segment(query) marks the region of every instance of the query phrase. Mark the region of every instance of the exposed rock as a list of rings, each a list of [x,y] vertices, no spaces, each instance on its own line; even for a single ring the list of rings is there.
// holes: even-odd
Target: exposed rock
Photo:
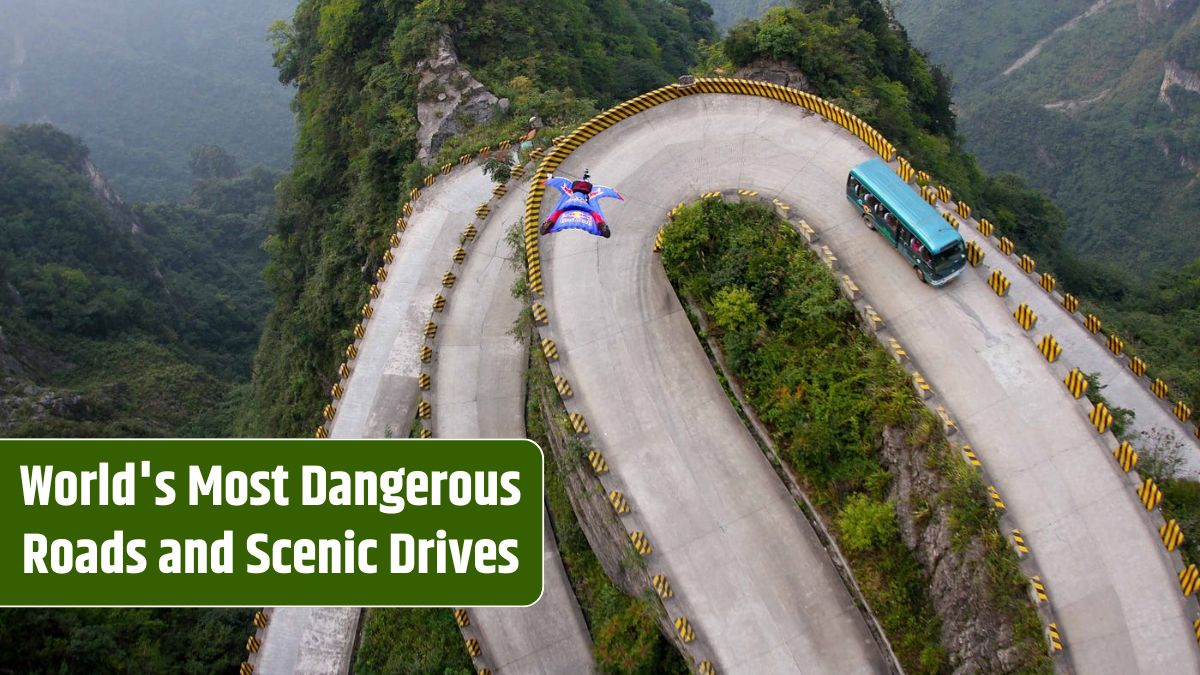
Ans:
[[[1198,0],[1138,0],[1137,6],[1139,19],[1146,21],[1158,21],[1180,15],[1187,10],[1195,8]]]
[[[1173,102],[1170,97],[1169,91],[1171,87],[1176,86],[1194,93],[1200,93],[1200,73],[1186,69],[1177,62],[1172,60],[1166,60],[1164,64],[1164,75],[1160,89],[1159,100],[1174,109]]]
[[[733,72],[733,77],[767,82],[803,91],[812,91],[809,81],[799,67],[793,64],[767,59],[759,59]]]
[[[88,180],[94,194],[109,215],[112,223],[122,229],[126,229],[132,234],[139,234],[142,230],[140,222],[103,176],[90,158],[85,158],[80,167],[81,172]]]
[[[994,605],[989,574],[982,545],[976,542],[961,546],[952,543],[949,505],[928,499],[930,495],[944,494],[948,487],[944,478],[930,466],[930,459],[924,450],[913,448],[901,432],[890,428],[885,434],[880,456],[893,478],[889,497],[895,505],[901,536],[928,574],[928,594],[942,623],[941,640],[955,673],[994,672],[1011,672],[1027,659],[1019,645],[1014,645],[1014,628]]]
[[[437,152],[446,140],[466,130],[470,125],[485,122],[494,118],[502,108],[501,101],[460,64],[449,33],[443,33],[438,42],[435,55],[416,64],[419,78],[417,117],[420,127],[417,134],[419,160],[427,163]]]

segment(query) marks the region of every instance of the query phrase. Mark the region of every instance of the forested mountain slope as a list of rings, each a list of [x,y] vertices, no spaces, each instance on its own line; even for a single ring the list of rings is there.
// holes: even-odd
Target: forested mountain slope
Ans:
[[[364,270],[376,270],[405,195],[427,171],[417,160],[418,104],[432,104],[460,77],[433,81],[422,89],[418,63],[434,55],[445,34],[471,73],[507,105],[480,111],[486,121],[462,119],[462,130],[443,151],[450,157],[524,132],[530,116],[538,115],[548,127],[572,126],[604,106],[673,80],[695,61],[697,39],[713,37],[709,8],[697,0],[533,0],[518,4],[496,0],[463,0],[364,2],[357,0],[302,0],[292,23],[275,31],[280,80],[298,87],[295,103],[300,128],[292,172],[282,183],[279,220],[270,244],[273,255],[267,278],[276,299],[255,364],[254,398],[243,427],[245,433],[275,436],[306,435],[312,432],[371,278]]]
[[[262,164],[279,170],[287,166],[295,127],[288,106],[289,92],[276,81],[267,34],[271,21],[291,15],[296,0],[170,0],[122,0],[110,3],[85,0],[5,0],[0,3],[0,123],[50,122],[82,138],[93,150],[96,163],[121,193],[131,200],[183,199],[191,186],[186,162],[192,146],[209,143],[226,147],[245,165]]]
[[[1067,213],[1069,248],[1083,255],[1115,262],[1125,273],[1145,277],[1156,271],[1176,268],[1200,257],[1200,75],[1200,3],[1195,0],[1066,0],[1050,3],[1032,0],[984,4],[967,0],[897,0],[898,16],[920,46],[951,70],[966,145],[987,169],[1016,172],[1047,193]]]
[[[213,147],[199,149],[192,164],[196,182],[187,204],[124,204],[92,164],[87,149],[77,140],[48,126],[0,127],[0,333],[0,436],[229,436],[231,399],[238,383],[248,380],[250,360],[269,303],[260,274],[267,256],[260,246],[273,209],[275,176],[258,168],[243,175],[230,157]]]

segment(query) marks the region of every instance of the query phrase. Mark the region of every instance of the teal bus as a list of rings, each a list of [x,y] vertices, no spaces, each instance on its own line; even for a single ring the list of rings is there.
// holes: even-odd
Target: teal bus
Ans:
[[[881,159],[873,159],[852,168],[847,181],[847,197],[858,209],[866,225],[880,233],[911,265],[919,279],[934,286],[942,286],[960,274],[966,262],[964,241],[959,233],[932,207],[927,203]]]

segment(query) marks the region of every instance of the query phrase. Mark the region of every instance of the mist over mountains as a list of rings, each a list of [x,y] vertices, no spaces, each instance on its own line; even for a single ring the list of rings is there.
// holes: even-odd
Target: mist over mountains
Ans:
[[[170,0],[6,0],[0,4],[0,122],[11,124],[45,122],[81,137],[91,149],[97,165],[123,197],[130,201],[185,198],[190,188],[189,153],[199,144],[225,147],[244,165],[262,164],[277,170],[288,167],[295,124],[289,106],[292,91],[278,82],[267,34],[271,22],[292,15],[296,0]]]

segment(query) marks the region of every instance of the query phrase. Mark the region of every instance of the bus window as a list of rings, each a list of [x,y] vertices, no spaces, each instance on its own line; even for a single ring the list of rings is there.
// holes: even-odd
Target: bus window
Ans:
[[[861,199],[864,195],[866,191],[860,183],[854,178],[850,177],[848,181],[848,184],[851,190]]]
[[[887,230],[893,239],[896,237],[899,224],[897,220],[893,214],[885,208],[883,211],[883,221]]]

